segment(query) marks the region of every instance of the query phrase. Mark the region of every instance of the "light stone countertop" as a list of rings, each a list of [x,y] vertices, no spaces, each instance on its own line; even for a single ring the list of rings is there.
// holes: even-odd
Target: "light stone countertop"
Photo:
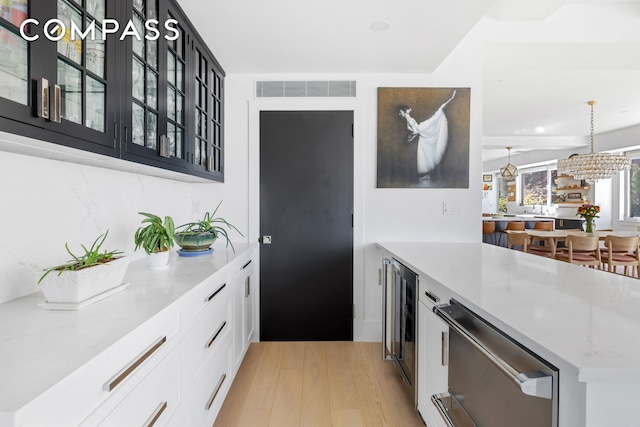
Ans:
[[[130,284],[125,290],[77,311],[48,311],[37,305],[45,301],[42,294],[38,293],[0,304],[0,415],[15,412],[158,313],[185,295],[197,285],[254,247],[257,244],[234,243],[235,253],[223,243],[215,244],[213,254],[200,257],[179,257],[174,248],[171,255],[170,268],[162,271],[152,271],[147,268],[145,258],[130,263],[124,281]]]
[[[640,382],[640,280],[569,264],[492,245],[471,242],[467,243],[381,243],[377,244],[408,266],[430,277],[452,291],[455,298],[532,350],[559,358],[577,369],[579,381]]]

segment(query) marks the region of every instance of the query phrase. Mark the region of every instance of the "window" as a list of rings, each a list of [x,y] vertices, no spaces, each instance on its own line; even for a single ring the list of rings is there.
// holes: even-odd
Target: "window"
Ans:
[[[529,169],[521,170],[520,177],[520,193],[522,205],[549,205],[553,202],[552,198],[556,184],[557,170],[554,165],[548,165],[546,166],[533,168]]]
[[[625,153],[631,160],[631,167],[628,171],[624,172],[625,188],[625,219],[640,219],[640,151],[636,151]]]

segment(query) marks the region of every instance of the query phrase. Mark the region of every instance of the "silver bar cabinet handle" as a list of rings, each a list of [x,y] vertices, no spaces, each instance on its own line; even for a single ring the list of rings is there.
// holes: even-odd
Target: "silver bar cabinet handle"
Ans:
[[[209,302],[210,301],[217,295],[226,287],[226,282],[211,294],[207,297],[205,298],[205,302]]]
[[[206,349],[210,348],[213,343],[218,336],[222,331],[226,325],[226,321],[223,321],[219,327],[213,335],[208,341],[205,346]]]
[[[514,382],[524,394],[547,399],[552,399],[553,393],[553,377],[538,371],[520,373],[490,349],[488,348],[453,318],[440,306],[434,306],[433,311],[439,317],[452,329],[476,349],[484,356],[496,367]]]
[[[212,394],[208,400],[206,405],[205,406],[205,410],[209,411],[211,407],[226,378],[226,374],[223,374],[217,384]]]
[[[62,104],[61,87],[57,84],[53,86],[53,99],[54,103],[53,116],[51,120],[57,123],[61,123]]]
[[[114,389],[129,375],[137,368],[166,342],[167,338],[166,335],[156,341],[139,355],[136,359],[126,366],[107,382],[103,386],[103,390],[111,392]]]
[[[167,402],[165,401],[161,403],[158,406],[147,420],[143,425],[143,427],[152,427],[160,417],[164,411],[167,407]]]

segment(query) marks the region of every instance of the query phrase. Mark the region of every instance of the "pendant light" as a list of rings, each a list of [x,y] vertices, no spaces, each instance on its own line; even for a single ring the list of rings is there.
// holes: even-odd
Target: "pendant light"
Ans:
[[[575,179],[585,180],[590,183],[595,183],[599,179],[606,179],[610,178],[621,170],[630,168],[630,161],[625,155],[621,155],[610,153],[594,153],[594,111],[593,107],[596,101],[589,101],[587,104],[591,107],[590,130],[590,154],[573,155],[569,158],[558,161],[558,173],[571,176]]]
[[[507,147],[506,147],[508,151],[508,164],[500,169],[501,176],[507,180],[508,181],[513,181],[518,174],[518,170],[517,167],[510,162],[510,150],[513,148],[509,146]]]

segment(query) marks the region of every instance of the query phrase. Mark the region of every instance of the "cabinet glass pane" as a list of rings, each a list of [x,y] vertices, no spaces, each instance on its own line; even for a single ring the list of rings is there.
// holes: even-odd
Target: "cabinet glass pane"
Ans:
[[[175,101],[176,103],[175,94],[175,90],[168,86],[167,91],[167,115],[170,120],[174,120],[175,122],[176,116],[176,108]]]
[[[167,62],[167,78],[169,83],[175,86],[176,78],[175,79],[176,65],[176,59],[175,55],[171,52],[168,53]]]
[[[133,45],[133,51],[140,57],[144,59],[145,57],[145,40],[144,35],[145,33],[143,20],[135,12],[133,15],[133,21],[136,29],[141,36],[140,40],[133,36],[131,36],[132,41]]]
[[[146,59],[149,65],[156,69],[158,68],[158,46],[157,41],[147,40],[146,43],[147,58]]]
[[[137,145],[144,146],[145,134],[145,112],[144,108],[133,102],[132,109],[132,142]]]
[[[105,6],[106,0],[87,0],[86,4],[87,12],[93,16],[97,21],[102,21],[105,17]]]
[[[132,78],[132,95],[137,99],[143,102],[145,101],[145,81],[144,77],[145,73],[145,66],[138,59],[134,57],[133,59]]]
[[[182,62],[181,61],[177,61],[176,74],[176,86],[180,91],[184,91],[184,81],[183,77],[184,73],[184,66]]]
[[[62,105],[61,118],[80,124],[82,123],[82,72],[78,69],[67,63],[62,60],[58,59],[57,74],[57,81],[61,88]]]
[[[177,123],[182,125],[184,121],[184,97],[180,94],[178,92],[176,100],[176,119]]]
[[[86,95],[87,110],[86,115],[86,126],[101,132],[105,132],[105,84],[87,76],[86,85],[87,88]]]
[[[167,126],[167,135],[169,139],[169,152],[173,155],[174,152],[175,154],[175,144],[176,138],[175,125],[168,123]]]
[[[71,40],[71,22],[74,22],[78,28],[83,28],[82,23],[82,14],[78,9],[66,1],[64,0],[58,0],[58,18],[65,24],[65,31],[64,36],[61,40],[57,42],[58,52],[78,64],[82,64],[82,40],[79,38],[75,40]],[[60,35],[63,29],[59,29],[59,33]]]
[[[182,130],[179,126],[176,131],[176,157],[181,158],[182,158],[183,146],[183,132]]]
[[[26,105],[28,100],[28,43],[19,36],[0,25],[0,97],[8,99]]]
[[[157,74],[150,69],[147,69],[147,105],[154,109],[157,109],[157,78],[158,80]]]
[[[143,13],[145,8],[145,0],[133,0],[133,7],[141,13]]]
[[[19,27],[22,22],[28,17],[28,0],[0,0],[0,17],[10,22]]]
[[[105,43],[102,39],[102,33],[99,28],[99,26],[96,26],[95,39],[88,37],[86,40],[86,65],[87,69],[100,77],[104,78],[105,74],[104,70],[105,68]],[[91,21],[87,20],[87,24]]]
[[[157,145],[157,115],[150,111],[148,111],[147,120],[147,147],[155,149]]]
[[[196,164],[201,164],[200,155],[201,157],[201,146],[200,148],[201,140],[198,138],[196,138],[195,145],[195,160]]]

